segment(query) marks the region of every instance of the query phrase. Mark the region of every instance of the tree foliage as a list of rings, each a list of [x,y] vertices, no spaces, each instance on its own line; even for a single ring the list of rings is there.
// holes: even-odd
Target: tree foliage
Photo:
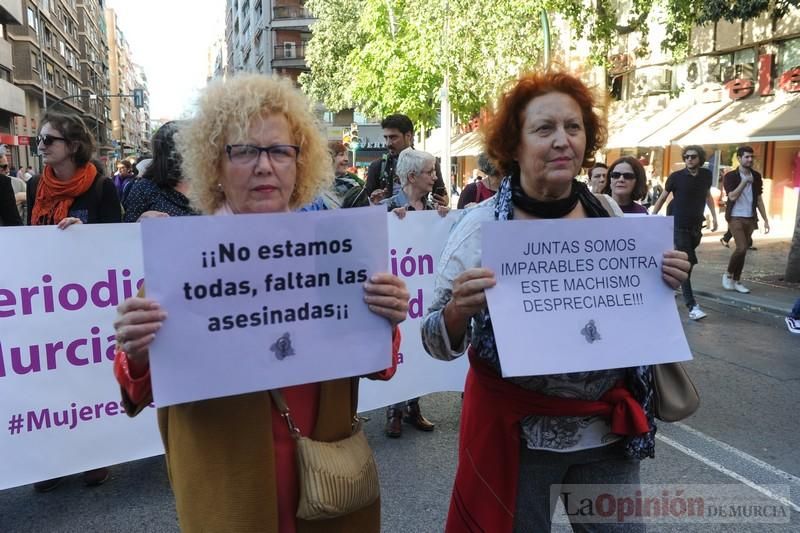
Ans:
[[[429,2],[424,0],[348,0],[309,0],[307,5],[318,19],[314,26],[306,57],[312,73],[301,77],[301,84],[307,93],[334,111],[351,106],[370,116],[380,116],[402,111],[423,127],[435,126],[437,119],[445,73],[449,74],[451,109],[458,119],[467,120],[476,114],[503,84],[523,70],[533,67],[539,59],[542,45],[538,21],[539,3],[483,0],[454,0]],[[343,18],[340,12],[357,13]]]
[[[678,59],[685,57],[693,26],[721,20],[749,20],[767,13],[776,18],[800,4],[800,0],[626,0],[625,4],[616,0],[393,0],[307,0],[306,5],[317,18],[305,57],[312,72],[301,77],[301,84],[308,94],[334,111],[353,106],[371,117],[403,111],[424,128],[436,123],[445,73],[449,74],[451,110],[458,120],[468,120],[499,92],[507,81],[536,66],[542,54],[543,43],[540,20],[542,10],[563,16],[576,32],[590,41],[592,64],[605,64],[618,36],[635,32],[641,40],[636,52],[643,56],[651,45],[648,41],[649,27],[657,12],[663,15],[667,38],[659,45]]]

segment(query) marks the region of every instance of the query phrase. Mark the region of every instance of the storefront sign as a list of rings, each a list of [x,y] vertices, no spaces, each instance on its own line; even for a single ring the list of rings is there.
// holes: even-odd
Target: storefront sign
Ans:
[[[739,100],[750,96],[754,91],[754,85],[751,79],[735,79],[726,83],[725,86],[728,91],[729,97],[733,100]]]
[[[757,90],[759,96],[768,96],[773,93],[772,86],[773,78],[772,73],[772,69],[774,62],[774,54],[764,54],[759,57],[757,86],[753,80],[739,78],[728,81],[724,85],[731,100],[740,100],[749,97]],[[778,81],[778,86],[784,91],[792,93],[796,92],[800,92],[800,67],[796,67],[782,73]]]
[[[780,78],[779,85],[782,90],[792,93],[796,92],[800,92],[800,67],[796,67],[783,73]]]

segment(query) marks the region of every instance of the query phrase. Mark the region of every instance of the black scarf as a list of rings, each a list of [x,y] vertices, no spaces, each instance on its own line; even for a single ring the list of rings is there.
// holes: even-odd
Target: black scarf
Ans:
[[[564,217],[569,213],[581,202],[589,217],[609,217],[607,211],[585,184],[575,179],[572,180],[570,194],[565,198],[552,201],[540,201],[528,196],[522,188],[519,174],[515,173],[510,177],[512,200],[514,206],[531,215],[543,219],[555,219]]]

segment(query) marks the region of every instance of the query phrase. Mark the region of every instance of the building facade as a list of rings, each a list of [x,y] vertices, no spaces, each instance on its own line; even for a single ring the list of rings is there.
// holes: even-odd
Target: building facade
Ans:
[[[299,75],[308,70],[305,60],[306,43],[311,39],[310,25],[313,21],[311,14],[301,0],[226,0],[225,37],[226,49],[225,74],[241,71],[271,73],[291,78],[296,82]]]
[[[79,27],[81,77],[82,107],[88,114],[87,124],[94,132],[98,148],[98,156],[104,163],[108,163],[108,155],[113,150],[108,127],[110,120],[110,100],[107,96],[109,92],[108,46],[104,12],[104,0],[77,0]]]
[[[0,26],[2,26],[2,34],[0,38],[0,144],[5,145],[8,160],[11,166],[27,165],[28,161],[20,158],[20,144],[23,144],[23,153],[26,153],[25,145],[29,143],[27,132],[23,132],[22,141],[17,134],[17,119],[26,116],[26,96],[23,90],[13,85],[12,73],[14,69],[13,60],[13,45],[7,36],[9,26],[22,24],[24,19],[21,3],[17,0],[0,0]]]
[[[737,146],[746,144],[754,148],[756,156],[755,168],[766,177],[763,198],[770,218],[787,228],[794,227],[800,184],[800,38],[800,10],[794,9],[778,20],[766,16],[746,22],[721,22],[693,28],[689,57],[677,65],[657,45],[644,58],[634,53],[640,37],[635,33],[621,37],[611,58],[607,86],[612,98],[609,115],[608,161],[622,155],[634,155],[644,162],[653,176],[664,178],[682,166],[681,147],[691,144],[702,145],[710,157],[708,164],[717,179],[714,185],[721,189],[720,181],[723,174],[738,165],[735,155]],[[649,42],[658,44],[664,36],[664,27],[651,27]]]
[[[135,109],[139,132],[138,139],[138,152],[141,154],[149,154],[151,151],[150,141],[152,134],[149,104],[150,96],[148,86],[146,73],[141,65],[134,64],[135,83],[135,87],[142,91],[142,107]]]
[[[41,117],[45,109],[55,109],[59,111],[76,113],[84,117],[90,126],[98,120],[105,120],[100,110],[100,116],[93,115],[91,107],[84,107],[82,70],[81,25],[79,9],[74,1],[60,0],[25,0],[21,2],[22,11],[22,24],[7,27],[7,36],[12,45],[13,74],[11,82],[25,92],[25,110],[23,115],[15,118],[14,129],[18,137],[32,137],[37,134]],[[19,164],[38,167],[38,161],[30,146],[19,146],[13,151]]]
[[[149,106],[144,71],[134,63],[129,45],[118,24],[116,12],[108,7],[104,12],[108,44],[109,84],[111,99],[110,107],[112,144],[114,144],[116,158],[134,158],[141,154],[149,152],[150,127]],[[136,108],[133,95],[136,89],[144,90],[143,108]]]

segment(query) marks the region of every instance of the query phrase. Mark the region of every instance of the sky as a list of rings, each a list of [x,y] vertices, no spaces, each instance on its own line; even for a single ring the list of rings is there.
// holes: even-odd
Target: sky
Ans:
[[[134,62],[142,66],[147,77],[150,96],[150,113],[153,120],[164,118],[171,119],[179,118],[183,112],[191,106],[196,97],[198,90],[205,86],[208,67],[208,48],[218,38],[224,38],[225,0],[107,0],[106,5],[117,12],[117,24],[128,42]]]

